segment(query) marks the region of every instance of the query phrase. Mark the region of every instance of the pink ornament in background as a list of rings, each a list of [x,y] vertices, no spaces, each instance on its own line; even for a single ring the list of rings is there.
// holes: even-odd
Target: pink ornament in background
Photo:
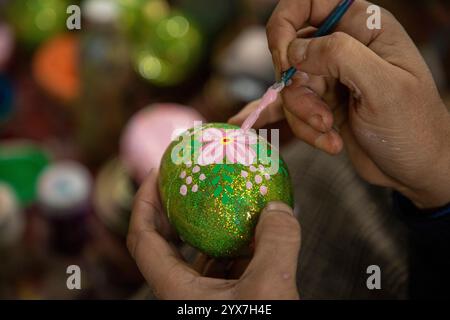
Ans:
[[[121,157],[128,170],[139,183],[143,180],[151,168],[159,168],[160,161],[164,152],[171,141],[174,133],[183,131],[193,127],[195,121],[204,121],[203,117],[193,109],[185,106],[174,104],[164,103],[152,105],[141,110],[131,118],[123,133],[121,141]]]
[[[0,23],[0,71],[4,69],[10,58],[12,54],[14,45],[14,38],[12,29],[7,25],[3,23]]]

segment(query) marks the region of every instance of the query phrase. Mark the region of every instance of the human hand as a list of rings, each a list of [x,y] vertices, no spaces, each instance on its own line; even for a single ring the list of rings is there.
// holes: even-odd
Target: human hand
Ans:
[[[158,298],[165,299],[299,299],[296,283],[296,274],[300,244],[300,228],[297,220],[294,216],[291,208],[282,203],[272,202],[261,213],[255,234],[255,249],[253,257],[242,275],[237,279],[225,279],[213,278],[202,275],[186,263],[174,245],[167,240],[172,236],[169,222],[161,207],[157,185],[157,174],[153,169],[136,194],[127,242],[129,250],[144,277]]]
[[[341,0],[281,0],[269,21],[267,27],[268,42],[277,71],[288,69],[291,65],[300,70],[293,79],[293,84],[283,90],[282,97],[268,108],[256,125],[260,126],[280,120],[284,115],[295,135],[306,142],[331,154],[338,154],[344,145],[358,173],[370,183],[393,188],[407,196],[419,207],[439,207],[450,202],[450,115],[438,92],[430,72],[419,52],[401,25],[389,12],[382,10],[382,30],[369,30],[366,25],[368,1],[356,0],[338,25],[336,32],[328,36],[311,39],[300,38],[311,33],[327,16]],[[257,105],[252,102],[238,115],[229,120],[238,125]],[[308,21],[313,26],[301,30]]]

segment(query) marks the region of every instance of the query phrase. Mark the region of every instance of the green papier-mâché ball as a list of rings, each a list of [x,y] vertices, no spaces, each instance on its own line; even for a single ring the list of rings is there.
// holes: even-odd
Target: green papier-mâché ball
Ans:
[[[280,157],[277,149],[269,144],[266,139],[257,135],[254,130],[244,131],[234,125],[213,123],[194,127],[181,135],[169,145],[161,161],[159,185],[163,207],[170,221],[182,239],[194,247],[212,257],[219,258],[238,256],[250,244],[260,212],[270,201],[281,201],[293,207],[293,198],[290,178],[286,164]]]

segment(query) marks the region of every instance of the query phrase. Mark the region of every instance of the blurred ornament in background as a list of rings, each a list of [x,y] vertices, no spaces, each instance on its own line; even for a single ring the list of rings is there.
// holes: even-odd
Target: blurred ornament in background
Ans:
[[[119,5],[120,13],[120,23],[126,33],[129,37],[131,41],[139,41],[139,39],[146,35],[149,29],[153,29],[159,22],[170,14],[170,7],[166,0],[117,0]]]
[[[215,0],[213,5],[211,5],[211,0],[178,0],[177,5],[185,14],[195,20],[202,33],[207,37],[213,37],[219,33],[231,20],[235,19],[239,9],[238,1],[234,0]]]
[[[260,98],[266,90],[275,80],[274,70],[271,55],[268,47],[266,33],[264,27],[257,25],[251,25],[241,31],[230,41],[217,47],[214,59],[213,64],[217,73],[211,77],[205,87],[204,93],[204,97],[208,105],[214,104],[216,112],[227,116],[231,116],[241,109],[243,105]]]
[[[19,242],[23,234],[25,226],[25,218],[19,204],[14,190],[7,184],[0,182],[0,251],[6,250]]]
[[[124,239],[127,234],[134,196],[136,191],[133,182],[124,165],[119,159],[115,158],[106,163],[100,170],[95,182],[94,193],[94,206],[96,214],[109,230]]]
[[[181,12],[172,12],[169,16],[162,19],[152,28],[148,29],[145,35],[139,41],[134,44],[133,53],[133,64],[136,71],[143,78],[153,84],[159,86],[173,86],[178,84],[187,79],[191,72],[197,67],[201,57],[203,45],[203,40],[202,36],[192,21]]]
[[[272,58],[268,46],[265,28],[261,26],[250,26],[242,31],[235,39],[218,54],[215,60],[215,64],[219,73],[229,79],[227,86],[229,96],[234,97],[235,100],[246,103],[260,98],[268,86],[274,82],[275,80]]]
[[[66,26],[66,20],[68,16],[66,12],[67,8],[71,3],[67,0],[15,0],[10,2],[7,8],[7,14],[9,22],[14,26],[15,32],[19,40],[29,47],[33,47],[43,41],[65,30]]]
[[[215,63],[219,72],[228,76],[244,75],[261,81],[270,83],[274,81],[274,71],[272,59],[268,46],[265,28],[261,26],[250,26],[240,32],[238,36],[216,56]]]
[[[33,64],[33,74],[38,84],[50,94],[66,102],[73,101],[79,94],[80,81],[78,71],[79,40],[78,36],[71,34],[60,34],[50,39],[39,48],[34,57]]]
[[[106,0],[88,0],[83,3],[83,12],[86,19],[85,28],[80,41],[80,81],[81,85],[80,98],[77,102],[76,110],[78,123],[77,134],[78,143],[81,149],[84,161],[90,166],[97,167],[118,152],[118,142],[121,130],[126,118],[125,113],[125,96],[130,72],[128,46],[119,26],[119,10],[117,2]]]
[[[14,38],[13,31],[10,26],[4,23],[0,22],[0,71],[4,69],[9,61],[13,51],[14,47]]]
[[[9,79],[4,76],[0,74],[0,125],[8,120],[11,115],[13,111],[13,105],[14,95],[13,86]]]
[[[38,187],[38,198],[42,213],[49,220],[51,228],[50,242],[51,247],[61,254],[76,254],[81,251],[87,237],[86,219],[90,209],[90,198],[92,187],[92,179],[90,173],[84,166],[79,163],[71,161],[60,161],[49,166],[43,171],[39,178]]]
[[[101,167],[98,173],[95,183],[93,197],[94,210],[95,214],[92,220],[92,238],[90,243],[98,253],[103,271],[102,278],[97,280],[101,285],[109,297],[111,293],[120,288],[122,293],[128,291],[127,296],[142,284],[143,279],[137,267],[126,246],[126,239],[132,208],[134,196],[137,189],[121,160],[117,158],[112,158]]]
[[[25,206],[30,204],[35,201],[37,194],[36,190],[38,177],[44,168],[48,165],[50,157],[47,152],[37,145],[31,142],[20,140],[13,140],[0,143],[0,181],[6,182],[14,189],[21,204]]]
[[[108,24],[114,21],[114,22],[118,21],[119,13],[119,6],[116,0],[111,1],[109,0],[85,0],[82,7],[82,11],[87,19],[92,22],[100,24]]]
[[[198,112],[191,108],[176,104],[161,103],[152,105],[141,110],[131,118],[123,132],[121,140],[121,157],[127,169],[132,175],[138,183],[142,182],[151,168],[158,168],[163,154],[167,147],[177,135],[194,126],[195,121],[203,121],[204,119]]]

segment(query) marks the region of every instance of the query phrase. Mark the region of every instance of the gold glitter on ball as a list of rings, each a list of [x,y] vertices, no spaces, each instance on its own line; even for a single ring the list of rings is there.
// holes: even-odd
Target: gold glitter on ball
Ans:
[[[212,257],[231,257],[239,255],[251,242],[259,214],[269,201],[282,201],[293,207],[293,199],[290,178],[285,162],[280,157],[271,155],[277,154],[267,141],[251,131],[245,132],[238,127],[227,124],[207,124],[189,130],[170,145],[163,156],[160,169],[159,187],[164,207],[171,223],[184,241]],[[262,158],[262,149],[268,155]]]

